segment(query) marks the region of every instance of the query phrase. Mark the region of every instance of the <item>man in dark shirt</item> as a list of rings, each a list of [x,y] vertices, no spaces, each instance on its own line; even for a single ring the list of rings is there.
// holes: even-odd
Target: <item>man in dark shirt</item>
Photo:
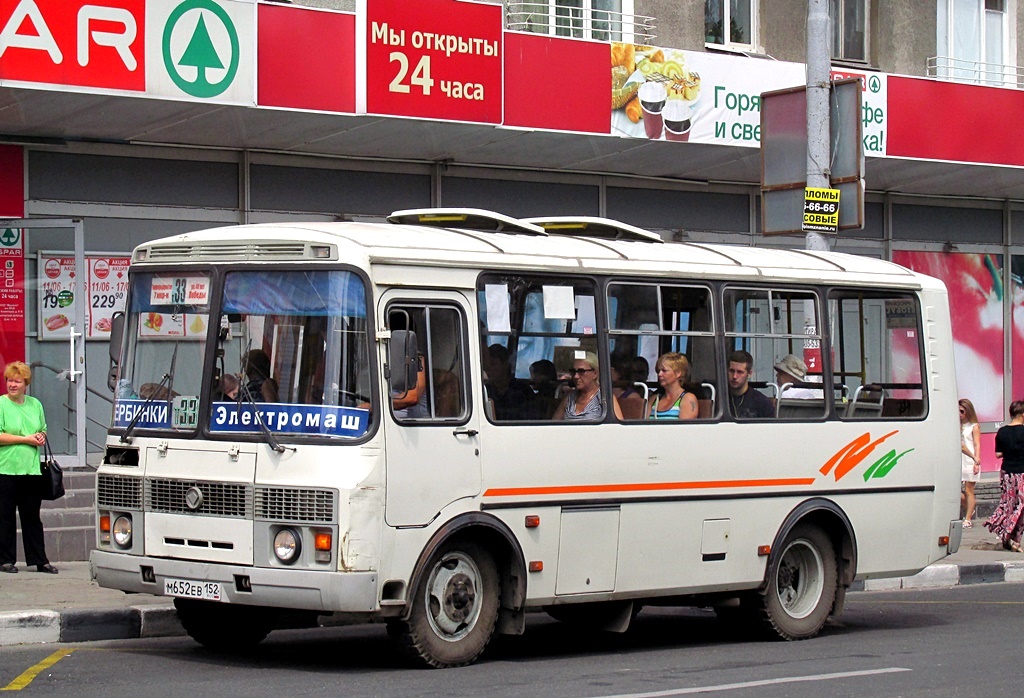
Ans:
[[[729,402],[733,416],[739,419],[762,418],[771,418],[775,416],[775,410],[769,398],[749,386],[748,382],[752,374],[753,358],[749,352],[738,350],[729,354],[727,371],[729,387]]]

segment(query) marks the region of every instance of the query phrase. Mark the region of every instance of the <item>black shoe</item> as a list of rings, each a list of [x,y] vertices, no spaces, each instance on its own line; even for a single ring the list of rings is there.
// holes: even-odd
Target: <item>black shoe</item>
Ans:
[[[18,571],[16,567],[13,563],[8,563],[0,565],[0,572],[11,573],[17,573]]]
[[[35,569],[39,572],[43,572],[51,574],[58,574],[59,570],[51,564],[47,563],[48,564],[37,565]]]

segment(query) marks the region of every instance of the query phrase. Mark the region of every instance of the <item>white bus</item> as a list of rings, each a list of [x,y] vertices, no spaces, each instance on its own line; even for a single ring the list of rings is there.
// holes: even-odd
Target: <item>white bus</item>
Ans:
[[[133,252],[127,309],[112,343],[115,408],[97,488],[98,530],[92,570],[100,586],[172,597],[190,637],[209,647],[238,648],[259,642],[274,628],[356,619],[384,621],[401,648],[427,666],[444,667],[472,663],[495,633],[522,634],[527,611],[544,609],[557,619],[623,632],[643,605],[696,605],[786,640],[812,637],[841,607],[854,580],[911,574],[957,550],[960,540],[956,388],[946,290],[940,282],[884,261],[840,254],[664,242],[647,231],[603,219],[516,220],[482,210],[399,211],[385,223],[265,224],[206,230],[144,244]],[[699,401],[696,419],[648,419],[649,403],[658,398],[657,358],[670,351],[685,356],[690,366],[683,387]],[[600,389],[586,420],[558,419],[562,400],[592,366]],[[791,354],[805,363],[804,399],[788,398],[772,367]]]

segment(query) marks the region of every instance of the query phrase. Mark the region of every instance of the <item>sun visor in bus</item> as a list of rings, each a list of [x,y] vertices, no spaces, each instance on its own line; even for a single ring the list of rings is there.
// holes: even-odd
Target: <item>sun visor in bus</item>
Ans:
[[[355,274],[343,271],[295,272],[269,271],[264,272],[247,271],[227,274],[225,283],[223,312],[246,314],[285,314],[315,316],[366,317],[365,288],[362,279]]]

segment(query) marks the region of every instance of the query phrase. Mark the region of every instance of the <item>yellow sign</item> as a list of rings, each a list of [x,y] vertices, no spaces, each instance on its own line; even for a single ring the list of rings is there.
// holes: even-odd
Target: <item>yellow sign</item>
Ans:
[[[840,193],[838,189],[806,187],[802,229],[806,231],[822,232],[836,234],[838,229]]]

